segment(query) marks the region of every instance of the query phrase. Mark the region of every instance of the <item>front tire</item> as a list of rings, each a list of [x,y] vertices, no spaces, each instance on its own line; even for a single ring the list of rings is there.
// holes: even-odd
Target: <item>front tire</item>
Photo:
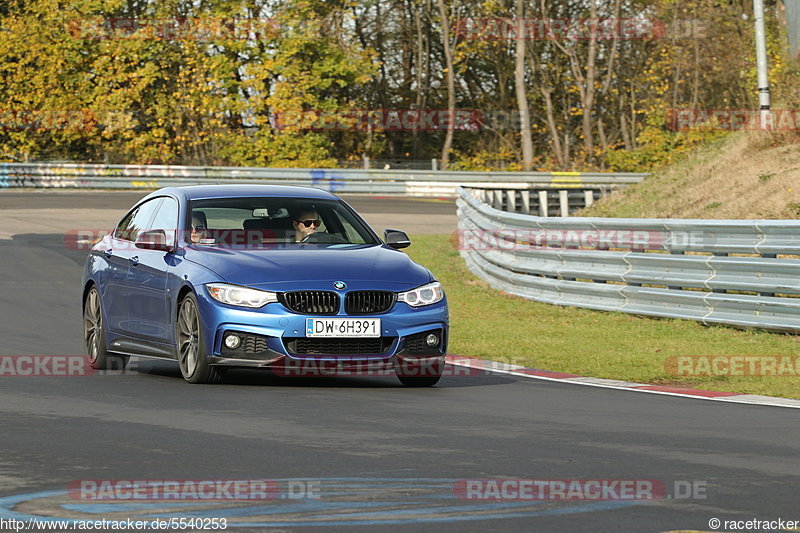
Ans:
[[[128,362],[129,357],[108,352],[106,345],[102,308],[99,293],[96,286],[92,286],[86,296],[84,303],[84,339],[87,360],[92,369],[99,370],[123,370]]]
[[[177,352],[181,373],[185,381],[192,384],[217,383],[221,381],[222,373],[215,367],[209,364],[206,352],[204,339],[199,310],[196,298],[193,293],[188,293],[179,303],[176,328]]]

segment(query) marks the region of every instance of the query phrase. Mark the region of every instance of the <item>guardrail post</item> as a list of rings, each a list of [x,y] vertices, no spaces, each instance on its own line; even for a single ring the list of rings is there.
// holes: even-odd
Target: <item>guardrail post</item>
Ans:
[[[433,171],[437,171],[438,169],[438,162],[437,158],[432,158],[431,161],[431,168]]]
[[[559,190],[559,192],[560,216],[565,217],[569,217],[569,211],[568,190]]]
[[[499,189],[495,189],[493,190],[494,202],[494,207],[500,210],[502,210],[503,204],[503,191]]]
[[[548,202],[548,196],[546,190],[538,190],[539,204],[539,208],[540,216],[547,217],[549,209]]]
[[[530,214],[530,191],[528,190],[521,191],[522,211],[525,214]]]
[[[507,211],[512,212],[516,212],[516,190],[506,190],[507,206]]]
[[[584,190],[584,203],[585,207],[589,207],[593,204],[594,200],[593,193],[594,195],[593,190],[590,189]]]

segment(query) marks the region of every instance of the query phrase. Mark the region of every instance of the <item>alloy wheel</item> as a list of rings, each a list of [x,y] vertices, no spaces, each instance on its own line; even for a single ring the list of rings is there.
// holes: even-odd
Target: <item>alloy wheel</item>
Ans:
[[[199,317],[195,303],[191,298],[186,298],[182,303],[179,315],[178,324],[178,336],[179,362],[183,373],[186,378],[191,377],[194,373],[197,367],[200,329],[199,321]]]
[[[103,325],[99,299],[99,295],[96,288],[92,288],[87,297],[84,315],[84,336],[88,359],[92,363],[96,362],[99,355],[102,349],[101,342],[101,336]]]

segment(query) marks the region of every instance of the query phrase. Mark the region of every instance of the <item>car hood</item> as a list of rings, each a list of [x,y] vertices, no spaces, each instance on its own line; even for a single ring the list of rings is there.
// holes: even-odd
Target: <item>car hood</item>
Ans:
[[[427,269],[415,263],[404,253],[384,246],[374,245],[340,247],[311,245],[279,249],[237,249],[196,246],[185,247],[185,259],[209,268],[229,283],[260,288],[267,290],[330,289],[333,281],[342,281],[348,284],[348,289],[379,288],[390,290],[401,290],[415,287],[432,281],[433,277]]]

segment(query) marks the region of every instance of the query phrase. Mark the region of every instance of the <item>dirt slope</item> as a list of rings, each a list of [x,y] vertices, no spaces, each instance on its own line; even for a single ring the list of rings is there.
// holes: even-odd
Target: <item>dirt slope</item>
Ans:
[[[800,219],[800,140],[796,135],[753,132],[740,132],[700,149],[682,161],[655,173],[642,183],[612,195],[575,215],[586,216],[651,218],[663,217],[682,218],[735,219]]]

